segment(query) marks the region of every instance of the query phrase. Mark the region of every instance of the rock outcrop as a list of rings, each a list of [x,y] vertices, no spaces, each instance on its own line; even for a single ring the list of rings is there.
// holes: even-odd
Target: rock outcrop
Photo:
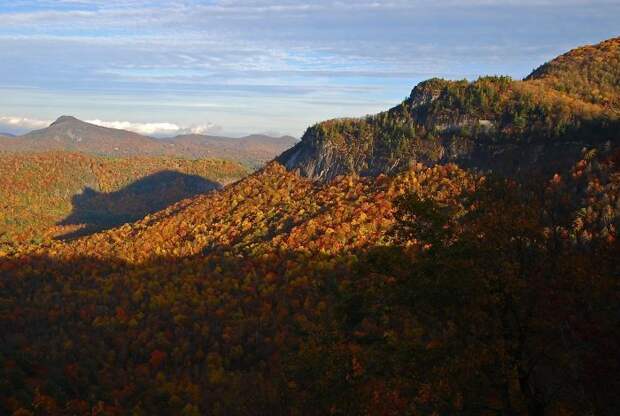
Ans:
[[[522,82],[505,77],[483,77],[474,82],[433,79],[420,83],[403,103],[385,112],[364,118],[330,120],[310,127],[297,145],[282,154],[277,160],[289,169],[311,178],[327,181],[344,174],[374,175],[399,171],[418,161],[427,164],[455,162],[465,167],[511,175],[538,173],[545,174],[566,167],[575,161],[584,148],[612,148],[620,138],[619,109],[613,105],[620,93],[617,87],[615,91],[609,85],[620,85],[620,76],[610,81],[619,70],[607,68],[600,71],[605,93],[604,100],[585,99],[586,95],[578,88],[566,88],[577,76],[579,86],[592,86],[598,78],[584,80],[567,61],[572,56],[582,57],[580,52],[572,52],[559,58],[561,65],[553,61]],[[620,42],[613,40],[585,49],[590,57],[596,55],[595,64],[589,63],[589,71],[598,75],[595,65],[618,65],[620,54]],[[597,51],[606,56],[605,60],[597,55]]]

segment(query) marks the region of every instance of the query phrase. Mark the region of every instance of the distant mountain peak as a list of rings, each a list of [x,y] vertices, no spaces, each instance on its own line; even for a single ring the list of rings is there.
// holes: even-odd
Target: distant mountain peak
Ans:
[[[296,139],[285,137],[277,138],[261,135],[255,135],[239,138],[232,138],[202,135],[187,135],[166,139],[157,139],[126,130],[105,127],[88,122],[69,115],[62,115],[47,127],[20,136],[19,140],[10,140],[0,134],[0,151],[41,151],[60,150],[110,156],[170,156],[194,159],[203,158],[215,158],[239,161],[255,170],[296,143]]]
[[[71,122],[81,122],[81,120],[80,120],[75,117],[66,115],[61,115],[57,120],[53,122],[50,126],[52,126],[64,123]]]

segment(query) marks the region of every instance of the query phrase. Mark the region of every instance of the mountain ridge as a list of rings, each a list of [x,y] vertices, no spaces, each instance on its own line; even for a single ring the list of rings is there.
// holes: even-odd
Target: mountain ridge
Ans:
[[[539,81],[548,86],[578,99],[600,105],[620,111],[620,98],[618,94],[620,75],[620,37],[614,37],[595,45],[586,45],[571,50],[540,66],[525,78],[526,81]]]
[[[599,59],[587,60],[591,68],[606,67],[608,61],[617,63],[614,68],[601,70],[603,74],[578,85],[595,85],[598,79],[604,80],[604,85],[620,85],[620,41],[616,37],[599,45],[574,50],[544,65],[523,81],[515,81],[508,77],[482,77],[475,81],[450,81],[434,78],[423,82],[414,87],[409,97],[399,105],[379,114],[356,119],[333,119],[311,126],[297,145],[281,154],[277,160],[288,168],[310,178],[327,181],[344,174],[374,175],[402,171],[415,162],[430,164],[454,162],[466,167],[510,175],[537,172],[543,173],[566,168],[577,158],[584,147],[606,148],[617,140],[620,116],[615,104],[619,89],[608,89],[604,100],[586,99],[582,87],[567,91],[557,79],[574,79],[571,75],[579,65],[566,65],[572,56],[582,56],[580,51],[586,50]],[[557,70],[558,62],[565,62],[561,68],[570,68],[569,72]],[[547,73],[560,74],[551,78]],[[612,56],[604,61],[601,56]]]

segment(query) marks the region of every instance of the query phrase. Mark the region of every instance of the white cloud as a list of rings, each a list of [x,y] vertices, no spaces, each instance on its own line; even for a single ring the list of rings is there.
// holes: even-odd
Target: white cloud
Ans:
[[[187,128],[181,129],[177,134],[210,134],[221,131],[221,127],[213,123],[205,123],[207,124],[194,125]]]
[[[164,122],[146,123],[138,123],[126,121],[105,121],[97,119],[92,120],[87,120],[87,122],[93,124],[105,127],[130,131],[145,135],[175,134],[177,132],[182,128],[176,124]]]
[[[87,122],[93,124],[105,127],[130,131],[143,135],[154,136],[167,136],[185,134],[208,134],[222,129],[214,123],[209,123],[187,126],[181,126],[175,123],[163,122],[154,122],[144,123],[124,121],[105,121],[96,119],[94,120],[87,120]]]
[[[204,117],[246,133],[276,128],[297,135],[308,124],[325,118],[368,114],[398,103],[418,81],[435,76],[471,79],[483,74],[508,74],[518,79],[545,61],[580,44],[597,42],[618,32],[620,2],[616,0],[140,0],[19,0],[0,2],[0,78],[3,84],[17,91],[0,99],[0,114],[22,113],[45,119],[53,107],[68,113],[86,113],[106,125],[155,136],[212,132],[218,127],[201,123]],[[109,120],[174,121],[145,123]]]
[[[20,130],[25,129],[30,130],[44,128],[48,126],[52,122],[48,120],[40,120],[29,118],[24,117],[4,116],[0,116],[0,126],[5,126],[11,129]]]

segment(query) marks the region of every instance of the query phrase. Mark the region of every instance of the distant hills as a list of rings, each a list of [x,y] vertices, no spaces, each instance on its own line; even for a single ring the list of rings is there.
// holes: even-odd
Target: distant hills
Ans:
[[[433,79],[420,83],[403,103],[383,113],[358,119],[337,119],[323,122],[308,128],[300,143],[277,158],[279,162],[305,176],[322,180],[331,180],[337,176],[353,173],[368,175],[400,172],[418,161],[428,164],[455,162],[464,167],[495,171],[509,175],[535,172],[547,172],[567,168],[577,158],[584,147],[607,149],[619,140],[620,90],[620,37],[592,46],[578,48],[540,67],[523,81],[516,81],[506,77],[483,77],[474,82]]]
[[[285,150],[295,145],[299,141],[291,136],[274,137],[265,135],[251,135],[239,138],[234,138],[193,134],[195,135],[181,135],[165,141],[170,144],[179,152],[187,157],[209,157],[236,160],[254,167],[261,165],[271,160]]]
[[[135,156],[165,156],[189,158],[219,158],[237,161],[253,168],[259,167],[296,143],[295,139],[289,136],[273,137],[262,135],[255,135],[239,138],[232,138],[201,135],[181,136],[164,139],[158,139],[123,130],[108,128],[91,124],[70,116],[61,116],[48,127],[16,137],[0,137],[0,151],[19,152],[63,151],[80,152],[89,154],[120,157]]]
[[[158,142],[157,139],[146,137],[133,132],[103,127],[87,123],[70,116],[61,116],[48,127],[25,134],[3,142],[0,148],[11,151],[48,151],[52,150],[75,151],[94,154],[105,155],[126,156],[138,154],[151,155],[167,153],[166,144]]]

